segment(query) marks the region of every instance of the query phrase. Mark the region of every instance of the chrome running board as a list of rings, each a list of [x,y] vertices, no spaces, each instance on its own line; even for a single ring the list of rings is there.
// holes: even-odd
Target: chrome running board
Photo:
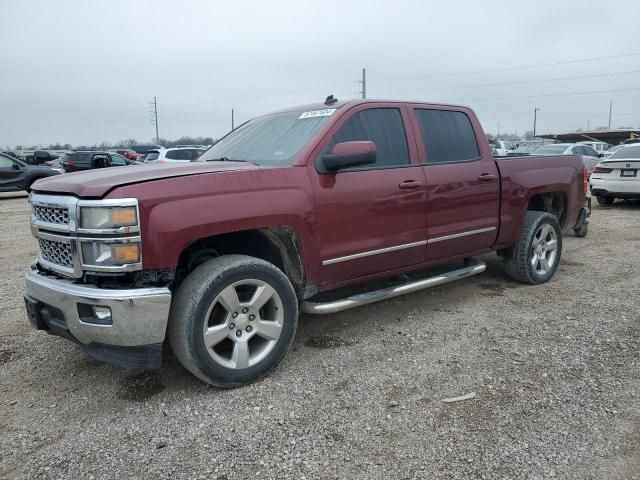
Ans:
[[[465,267],[432,277],[411,282],[396,286],[359,294],[350,297],[328,302],[317,302],[305,301],[301,303],[300,308],[302,312],[313,314],[330,314],[392,298],[402,295],[437,286],[459,280],[482,273],[486,270],[486,266],[485,262],[479,260],[471,259]]]

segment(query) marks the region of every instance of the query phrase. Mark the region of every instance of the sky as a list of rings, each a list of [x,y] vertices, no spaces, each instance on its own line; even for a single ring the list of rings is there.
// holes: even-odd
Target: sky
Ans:
[[[537,133],[555,133],[606,126],[612,100],[612,127],[640,127],[640,1],[611,0],[594,7],[583,0],[520,2],[508,1],[318,0],[225,1],[203,0],[90,0],[0,0],[0,146],[61,144],[88,145],[134,138],[142,142],[156,139],[148,103],[157,97],[159,136],[173,140],[183,136],[222,136],[231,128],[231,108],[238,123],[272,110],[323,100],[330,93],[341,99],[360,97],[362,68],[367,70],[367,97],[454,103],[472,106],[489,134],[532,131],[534,108],[538,108]]]

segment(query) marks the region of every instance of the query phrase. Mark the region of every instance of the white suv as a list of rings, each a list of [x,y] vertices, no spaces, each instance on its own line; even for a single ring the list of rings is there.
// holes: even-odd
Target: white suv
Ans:
[[[592,195],[595,196],[599,204],[604,205],[611,205],[618,198],[625,199],[640,198],[640,144],[632,144],[624,146],[596,166],[590,178],[591,190]]]
[[[144,162],[153,164],[158,163],[189,162],[198,158],[207,149],[201,148],[186,147],[184,148],[172,148],[152,150],[148,152],[147,156],[145,157]]]

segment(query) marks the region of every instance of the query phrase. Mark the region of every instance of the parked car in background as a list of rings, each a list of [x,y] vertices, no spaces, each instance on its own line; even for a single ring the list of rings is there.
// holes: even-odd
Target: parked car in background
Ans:
[[[120,155],[130,160],[135,161],[140,161],[144,157],[144,153],[138,153],[132,149],[119,149],[115,151]]]
[[[516,147],[511,143],[506,141],[496,140],[493,144],[496,150],[498,156],[506,156],[510,153],[516,150]]]
[[[605,142],[593,141],[583,141],[579,142],[576,142],[580,145],[586,145],[594,149],[597,153],[602,154],[603,154],[611,148],[611,145]]]
[[[610,148],[605,152],[604,153],[604,158],[608,158],[609,157],[614,153],[621,149],[624,145],[615,145]]]
[[[13,151],[2,151],[1,153],[17,159],[20,159],[17,153]]]
[[[599,204],[604,205],[609,205],[613,204],[616,198],[625,199],[633,199],[640,198],[640,144],[630,144],[621,148],[605,160],[599,163],[594,170],[590,180],[591,190],[592,195],[595,196]]]
[[[54,151],[48,150],[39,150],[34,152],[33,156],[34,158],[33,165],[40,165],[53,160],[60,157],[62,154]]]
[[[137,162],[117,153],[113,152],[109,152],[109,153],[111,157],[111,166],[121,166],[134,165],[139,163]]]
[[[0,191],[4,192],[13,191],[21,191],[23,190],[30,191],[33,183],[39,179],[56,175],[61,173],[50,168],[42,166],[35,166],[29,165],[15,158],[0,152]]]
[[[150,151],[165,148],[160,145],[154,144],[143,144],[139,145],[134,145],[129,148],[138,154],[146,155]]]
[[[585,166],[590,174],[598,163],[601,161],[602,154],[600,154],[590,146],[582,144],[562,143],[557,143],[539,146],[533,153],[535,155],[580,155],[582,158]]]
[[[103,151],[78,151],[66,154],[62,158],[62,166],[67,173],[92,169],[110,167],[111,165],[111,154]]]
[[[44,165],[50,168],[59,172],[60,173],[65,173],[62,157],[63,159],[64,155],[62,156],[57,158],[53,160],[45,162],[45,164]]]
[[[162,163],[185,162],[193,161],[207,150],[203,148],[197,148],[188,147],[184,148],[173,148],[153,150],[149,152],[145,158],[145,163]]]

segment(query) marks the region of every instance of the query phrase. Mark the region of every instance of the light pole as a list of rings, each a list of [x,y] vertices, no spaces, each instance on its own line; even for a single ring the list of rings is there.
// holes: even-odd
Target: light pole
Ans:
[[[536,131],[537,115],[537,111],[541,110],[539,109],[541,108],[534,108],[534,113],[533,132],[533,136],[535,140],[536,135]]]

